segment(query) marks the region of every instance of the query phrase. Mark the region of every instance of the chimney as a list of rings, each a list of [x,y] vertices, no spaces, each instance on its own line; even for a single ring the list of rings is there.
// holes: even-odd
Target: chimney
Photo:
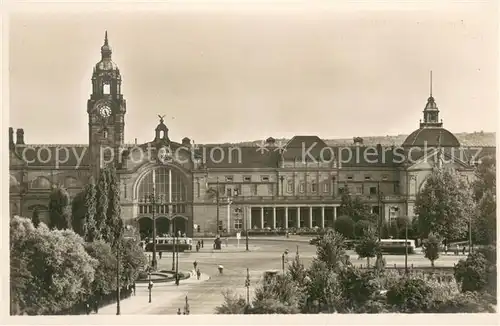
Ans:
[[[182,145],[186,147],[190,147],[191,145],[191,140],[187,137],[186,137],[182,139]]]
[[[22,129],[17,129],[16,134],[16,144],[19,145],[23,145],[25,144],[24,139],[24,130]]]
[[[353,140],[354,144],[358,146],[363,144],[363,138],[359,137],[354,137]]]
[[[9,148],[13,148],[14,147],[14,143],[13,134],[14,132],[12,127],[9,127]]]
[[[266,139],[266,144],[271,145],[269,146],[274,146],[276,141],[274,138],[270,137]]]

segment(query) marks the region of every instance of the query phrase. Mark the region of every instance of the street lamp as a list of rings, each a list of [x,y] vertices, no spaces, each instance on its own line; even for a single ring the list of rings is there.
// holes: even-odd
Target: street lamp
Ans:
[[[178,272],[179,262],[179,238],[177,233],[176,242],[176,246],[175,244],[176,252],[176,260],[175,277],[176,278],[175,280],[177,287],[179,284],[179,276]]]
[[[220,209],[219,205],[220,201],[219,186],[219,177],[217,177],[216,190],[216,209],[217,213],[216,220],[216,236],[219,236],[219,219]]]
[[[250,281],[250,277],[249,270],[247,267],[247,276],[245,282],[246,291],[246,295],[247,305],[249,305],[250,304],[249,299],[249,293]]]
[[[172,221],[173,224],[172,228],[173,232],[172,239],[172,267],[171,269],[173,273],[175,270],[175,246],[176,248],[175,239],[175,235],[177,234],[176,230],[175,217]]]
[[[153,251],[152,266],[155,271],[157,266],[156,253],[156,215],[155,217],[156,209],[156,205],[161,205],[162,203],[162,196],[157,196],[154,192],[149,195],[150,196],[146,195],[145,198],[145,203],[151,203],[152,207],[152,211],[153,231]]]
[[[187,315],[191,314],[190,313],[189,305],[188,300],[188,298],[186,294],[185,301],[184,314]]]
[[[149,298],[149,303],[153,302],[152,301],[152,293],[153,283],[151,279],[151,272],[149,269],[148,274],[149,283],[148,281]]]

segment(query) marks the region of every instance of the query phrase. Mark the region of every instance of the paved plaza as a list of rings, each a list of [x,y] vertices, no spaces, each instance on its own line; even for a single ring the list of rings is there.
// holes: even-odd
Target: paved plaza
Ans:
[[[289,252],[288,262],[292,262],[298,245],[301,259],[306,266],[310,264],[315,255],[316,247],[300,240],[281,241],[266,239],[251,239],[249,252],[245,252],[245,242],[241,240],[238,248],[236,240],[230,239],[227,247],[223,246],[221,253],[212,249],[211,242],[207,239],[205,243],[205,247],[198,252],[179,253],[179,271],[193,271],[193,261],[198,261],[198,267],[203,275],[199,281],[194,277],[188,280],[181,281],[179,287],[172,283],[161,286],[157,284],[153,289],[152,296],[152,303],[148,303],[148,291],[146,287],[137,287],[137,296],[122,300],[121,314],[176,314],[179,307],[183,311],[187,295],[191,314],[213,314],[216,307],[222,303],[223,299],[221,292],[227,288],[245,295],[246,291],[245,287],[246,269],[249,268],[251,282],[250,295],[252,296],[253,288],[262,276],[263,272],[270,270],[281,270],[282,254],[286,248]],[[443,255],[435,262],[435,266],[452,266],[465,256]],[[430,262],[421,254],[409,255],[408,264],[415,267],[424,266],[430,266]],[[172,266],[172,253],[163,253],[162,258],[158,261],[159,269],[165,269],[170,270]],[[404,256],[384,255],[387,265],[392,267],[395,263],[398,267],[404,267]],[[366,259],[359,259],[354,252],[349,252],[351,261],[355,265],[366,264]],[[115,304],[103,308],[98,312],[102,314],[116,314]],[[222,264],[224,268],[223,275],[219,275],[217,267]]]

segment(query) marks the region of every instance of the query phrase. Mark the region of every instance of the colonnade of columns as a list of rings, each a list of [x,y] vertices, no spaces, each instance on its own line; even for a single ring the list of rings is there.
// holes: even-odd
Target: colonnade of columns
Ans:
[[[327,227],[332,227],[337,217],[337,206],[313,206],[271,206],[249,207],[249,222],[251,228],[266,228],[268,227],[272,229],[281,228],[287,229],[291,227],[299,228],[300,227],[310,227],[308,228],[318,227],[322,228]]]

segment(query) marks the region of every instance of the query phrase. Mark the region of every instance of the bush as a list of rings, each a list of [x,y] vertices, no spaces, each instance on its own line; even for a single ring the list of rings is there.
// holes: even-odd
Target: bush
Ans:
[[[429,308],[431,301],[432,288],[423,280],[416,278],[403,278],[398,282],[388,289],[387,296],[387,303],[395,308],[399,312],[413,313],[424,312]]]
[[[247,307],[246,300],[241,296],[236,294],[230,290],[226,290],[222,292],[223,298],[224,296],[224,301],[222,305],[215,308],[216,314],[244,314],[246,311],[246,305]]]
[[[465,293],[459,293],[447,300],[440,302],[435,302],[434,306],[430,312],[437,313],[495,313],[496,311],[494,305],[496,305],[496,298],[483,294],[476,292],[467,292]]]
[[[491,272],[490,267],[493,267],[482,253],[475,252],[468,256],[466,260],[461,259],[454,268],[454,275],[456,280],[461,286],[462,292],[473,291],[482,291],[487,289],[488,282],[490,277],[489,276]]]
[[[348,216],[339,216],[335,221],[334,226],[334,230],[346,238],[349,239],[353,238],[354,232],[354,221]]]
[[[350,266],[340,271],[338,278],[341,294],[344,301],[344,309],[356,309],[372,299],[380,291],[380,284],[371,270],[363,270]]]

